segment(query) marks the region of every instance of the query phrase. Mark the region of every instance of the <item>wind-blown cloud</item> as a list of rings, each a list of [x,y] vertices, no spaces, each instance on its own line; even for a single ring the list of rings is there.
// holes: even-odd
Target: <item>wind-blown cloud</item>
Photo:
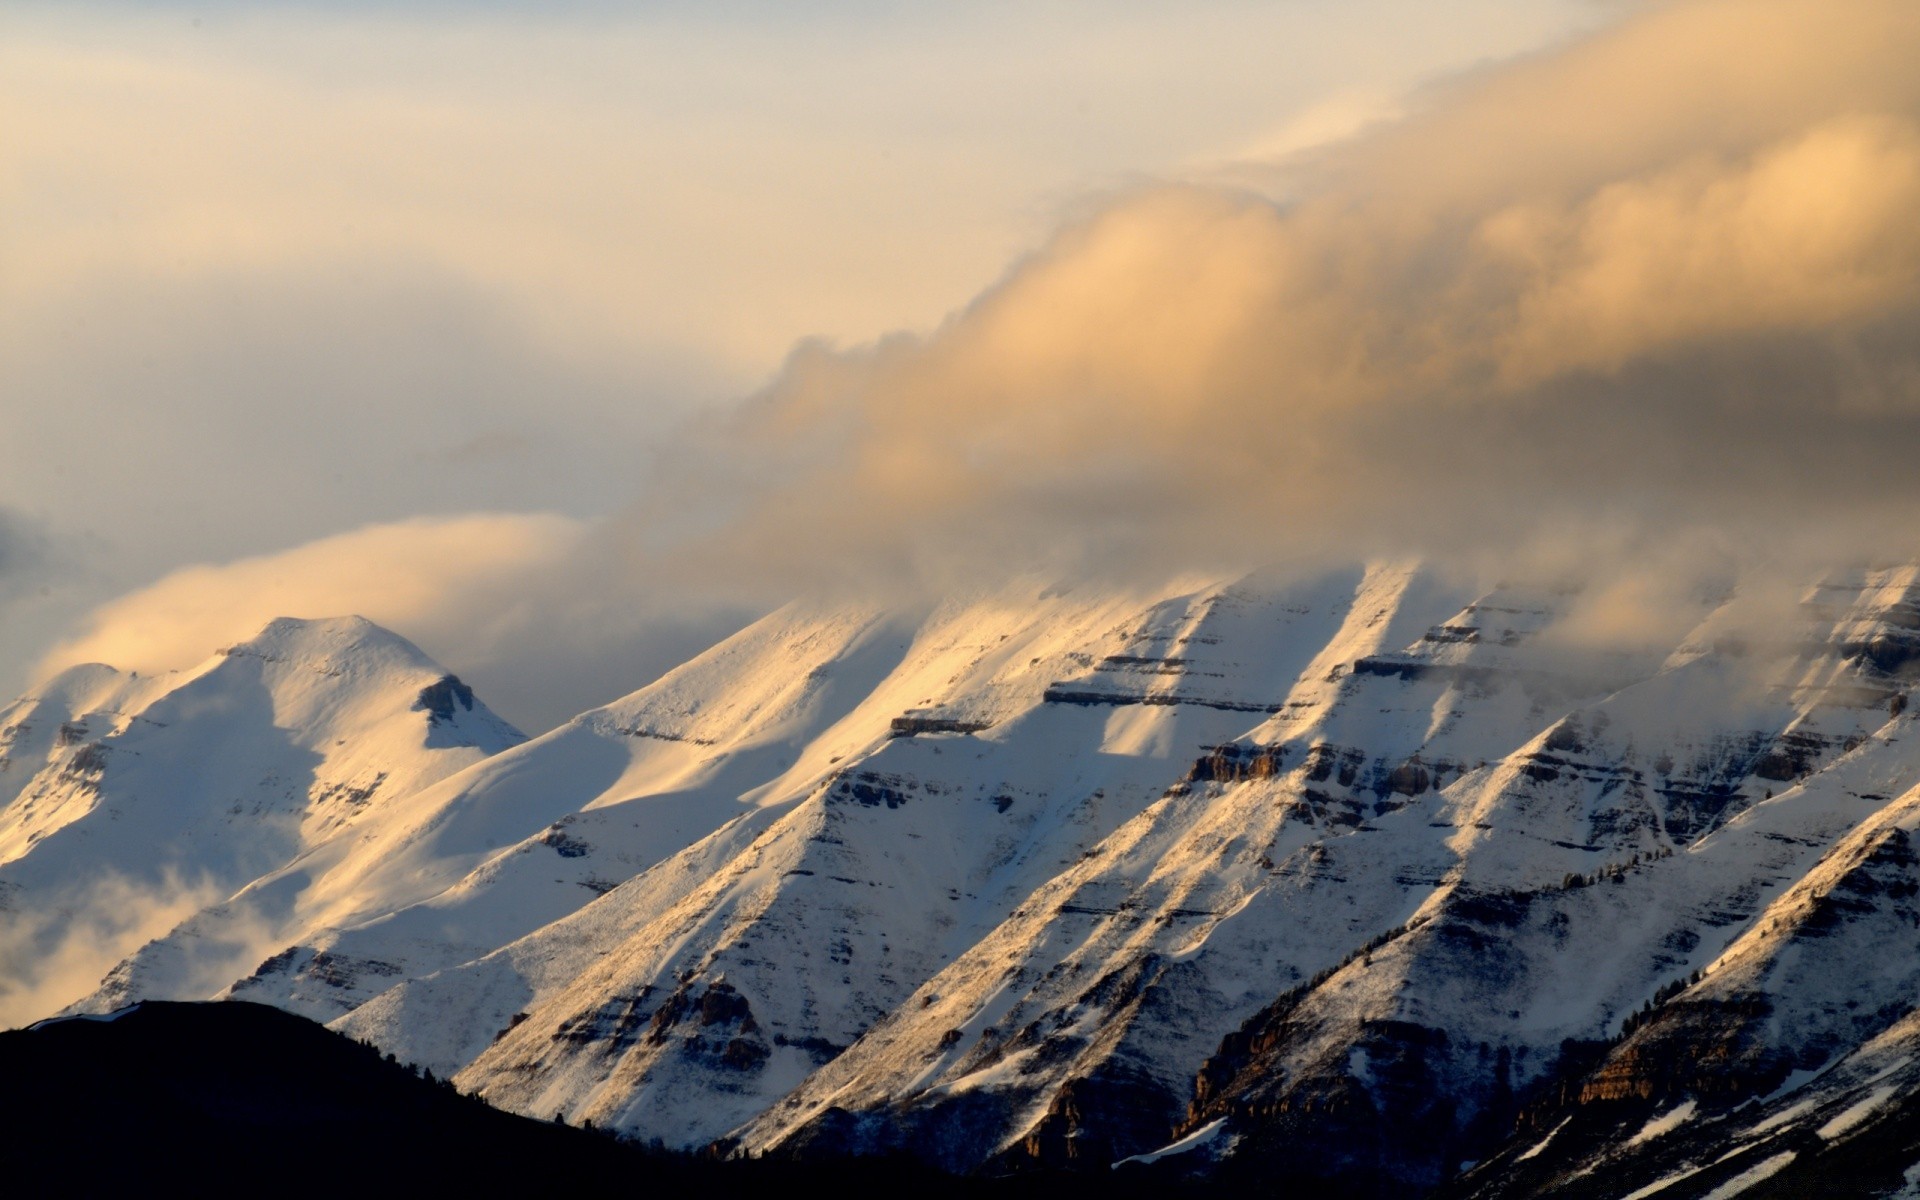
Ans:
[[[539,733],[588,706],[629,692],[734,629],[749,616],[718,596],[696,597],[684,589],[646,587],[599,545],[605,534],[589,522],[550,514],[470,514],[371,525],[266,555],[181,569],[92,610],[79,629],[44,654],[34,672],[39,678],[76,663],[96,661],[148,673],[191,666],[221,647],[252,636],[274,617],[360,615],[404,634],[477,687],[492,707],[531,733]]]
[[[83,631],[52,649],[41,664],[41,673],[78,662],[101,661],[123,669],[157,671],[194,663],[219,647],[247,638],[276,616],[323,617],[353,612],[431,640],[451,625],[468,631],[469,640],[481,640],[507,617],[498,603],[502,595],[524,591],[523,577],[563,562],[582,536],[578,522],[556,516],[482,515],[379,525],[323,539],[281,553],[184,569],[96,609]]]
[[[162,936],[187,917],[222,898],[220,892],[203,881],[185,881],[170,873],[152,885],[116,877],[94,880],[84,889],[72,889],[26,911],[0,910],[0,1029],[10,1029],[49,1015],[93,992],[109,969],[151,939]]]
[[[1920,552],[1912,516],[1920,491],[1920,241],[1920,15],[1907,3],[1712,2],[1658,6],[1587,42],[1437,89],[1412,116],[1272,172],[1276,195],[1171,186],[1128,194],[1064,232],[937,332],[846,354],[804,347],[773,386],[721,423],[630,521],[631,538],[660,563],[748,579],[955,578],[990,569],[1139,569],[1385,552],[1503,555],[1614,525],[1837,557]]]

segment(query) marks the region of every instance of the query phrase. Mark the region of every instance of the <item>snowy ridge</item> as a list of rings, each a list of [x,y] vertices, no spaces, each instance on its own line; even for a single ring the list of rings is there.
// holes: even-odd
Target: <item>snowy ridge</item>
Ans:
[[[623,1072],[645,1066],[646,1089],[666,1108],[647,1119],[685,1141],[716,1137],[755,1109],[704,1112],[687,1104],[679,1078],[712,1081],[711,1059],[728,1054],[748,1068],[727,1081],[731,1091],[771,1102],[904,997],[911,987],[988,928],[1033,885],[1072,861],[1115,822],[1159,794],[1209,738],[1227,736],[1247,718],[1206,706],[1162,707],[1158,732],[1130,726],[1122,735],[1143,746],[1130,753],[1100,753],[1120,733],[1106,706],[1045,702],[1050,685],[1104,659],[1076,648],[1090,634],[1117,652],[1141,633],[1106,596],[1093,603],[1056,596],[1039,611],[995,604],[934,614],[871,710],[889,733],[857,767],[832,766],[785,801],[786,812],[690,896],[644,877],[609,895],[566,926],[613,921],[629,949],[604,955],[603,967],[513,1027],[473,1070],[503,1060],[530,1109],[566,1107],[597,1123],[621,1123],[618,1107],[648,1102],[599,1079],[607,1051],[624,1054]],[[675,994],[702,1003],[713,989],[748,998],[741,1020],[754,1026],[720,1044],[702,1023],[678,1032],[631,1026],[634,1010],[651,1020],[653,1006],[633,998]],[[930,684],[954,678],[955,666],[986,685],[958,709],[993,732],[900,734],[891,715],[927,703]],[[369,1032],[401,996],[449,982],[412,984],[341,1025]],[[769,941],[803,944],[802,956],[823,958],[820,972],[752,949]],[[1150,623],[1191,621],[1194,609],[1238,609],[1191,595],[1173,615],[1147,617]],[[539,962],[554,931],[542,931],[500,957]],[[574,1031],[603,1027],[612,1030],[604,1041]],[[1178,736],[1178,754],[1150,752]],[[744,839],[746,829],[728,828],[725,838]],[[555,1088],[551,1073],[576,1082]],[[689,853],[708,858],[712,844]]]
[[[276,620],[254,638],[222,651],[190,671],[140,679],[93,665],[70,669],[0,715],[9,800],[0,812],[0,899],[46,954],[95,925],[134,941],[165,930],[128,925],[124,913],[178,914],[180,903],[222,898],[319,844],[351,839],[401,797],[519,741],[522,736],[487,710],[465,686],[407,642],[356,617],[323,621]]]
[[[835,613],[764,623],[644,690],[406,796],[355,837],[322,844],[147,948],[126,970],[146,975],[139,992],[159,991],[161,964],[209,945],[248,945],[251,971],[228,990],[235,997],[275,1003],[323,1021],[337,1017],[396,981],[472,958],[563,915],[730,819],[741,807],[739,792],[769,766],[779,767],[824,724],[838,718],[831,681],[814,672],[832,654],[846,655],[855,670],[870,656],[889,654],[886,630],[876,617]],[[715,698],[710,683],[717,659],[730,683],[749,673],[768,682],[771,696]],[[689,726],[686,711],[716,698],[730,701]],[[119,999],[112,987],[96,1003]]]
[[[1792,617],[1754,631],[1726,597],[1701,597],[1686,636],[1627,654],[1562,636],[1577,590],[1510,583],[1476,595],[1417,565],[1380,564],[1318,575],[1175,582],[1159,589],[1019,585],[913,610],[789,605],[641,691],[529,742],[477,739],[436,771],[405,764],[483,719],[472,695],[428,663],[398,686],[393,645],[356,628],[276,630],[171,683],[82,667],[9,712],[8,760],[38,764],[0,826],[29,864],[105,810],[128,741],[112,742],[98,796],[78,746],[138,733],[182,689],[258,672],[269,700],[217,710],[232,729],[276,728],[322,763],[297,795],[248,766],[250,846],[212,899],[125,962],[83,1006],[98,1012],[144,996],[236,995],[328,1020],[509,1107],[687,1145],[799,1156],[903,1150],[957,1171],[1038,1164],[1309,1178],[1384,1195],[1457,1187],[1516,1196],[1590,1177],[1633,1191],[1683,1169],[1667,1150],[1715,1128],[1775,1149],[1727,1159],[1759,1184],[1809,1168],[1821,1145],[1893,1127],[1920,980],[1905,949],[1920,918],[1920,746],[1905,699],[1920,670],[1920,571],[1876,569],[1822,580]],[[404,697],[413,742],[369,732],[392,727]],[[386,771],[370,802],[341,799]]]

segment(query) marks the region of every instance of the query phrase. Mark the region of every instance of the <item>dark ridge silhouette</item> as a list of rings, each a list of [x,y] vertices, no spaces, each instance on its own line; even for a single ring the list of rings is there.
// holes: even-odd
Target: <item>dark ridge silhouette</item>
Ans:
[[[110,1018],[71,1018],[0,1034],[0,1129],[10,1178],[34,1196],[123,1196],[153,1191],[200,1196],[377,1196],[471,1188],[478,1195],[552,1195],[591,1185],[647,1196],[684,1188],[701,1197],[758,1194],[943,1197],[1058,1196],[1063,1179],[1045,1172],[1000,1179],[961,1179],[903,1159],[851,1159],[826,1162],[722,1161],[649,1149],[599,1132],[511,1115],[306,1019],[263,1005],[233,1001],[214,1003],[145,1002]],[[1120,1179],[1100,1181],[1103,1196],[1131,1195],[1137,1189]]]

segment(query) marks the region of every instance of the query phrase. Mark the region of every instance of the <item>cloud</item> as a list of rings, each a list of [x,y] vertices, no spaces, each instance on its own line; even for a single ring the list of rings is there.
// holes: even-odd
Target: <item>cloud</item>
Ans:
[[[1904,2],[1755,1],[1659,5],[1588,41],[1432,90],[1402,119],[1272,169],[1272,194],[1194,186],[1141,188],[1076,222],[937,331],[848,352],[802,347],[773,385],[729,418],[710,423],[627,522],[632,546],[674,571],[814,584],[852,577],[945,583],[1008,570],[1157,570],[1408,551],[1472,559],[1553,558],[1567,540],[1644,548],[1650,536],[1710,540],[1735,556],[1794,559],[1919,553],[1920,342],[1920,205],[1920,15]]]
[[[1715,335],[1833,327],[1912,300],[1920,257],[1920,134],[1911,121],[1888,116],[1851,116],[1832,119],[1731,166],[1701,159],[1652,176],[1609,185],[1576,207],[1517,206],[1490,217],[1480,229],[1488,250],[1528,280],[1511,316],[1511,336],[1498,348],[1503,371],[1517,380],[1545,379],[1573,368],[1614,369],[1646,352]]]
[[[184,573],[104,611],[62,656],[202,652],[221,637],[196,612],[357,611],[394,624],[462,671],[544,691],[552,717],[575,664],[611,699],[710,634],[805,589],[964,588],[1016,573],[1143,575],[1421,553],[1490,574],[1614,574],[1563,632],[1570,646],[1665,638],[1702,590],[1760,568],[1791,574],[1843,559],[1920,555],[1920,228],[1911,220],[1920,192],[1920,17],[1902,0],[1826,5],[1799,0],[1699,0],[1646,7],[1585,41],[1431,88],[1404,105],[1404,116],[1237,174],[1262,186],[1165,185],[1128,189],[1082,215],[937,329],[849,350],[803,343],[766,388],[735,408],[704,416],[635,468],[640,498],[613,519],[530,538],[519,518],[477,518],[469,540],[429,523],[367,531],[257,561]],[[418,592],[352,565],[382,539],[441,548],[391,555],[392,574],[420,577]],[[513,439],[451,441],[472,455],[514,452]],[[310,582],[276,588],[276,570]]]
[[[697,368],[635,340],[619,361],[557,357],[528,337],[508,305],[443,270],[397,256],[389,260],[346,259],[312,270],[208,271],[187,280],[90,278],[76,295],[49,294],[0,321],[0,384],[16,436],[0,447],[0,490],[47,504],[65,531],[96,529],[146,576],[180,562],[268,549],[352,526],[419,514],[487,509],[601,511],[629,494],[633,456],[704,387]]]
[[[47,1017],[93,992],[111,969],[144,943],[164,934],[180,922],[223,896],[206,881],[187,881],[170,873],[152,884],[109,875],[41,902],[28,912],[0,908],[0,1029],[14,1028]]]
[[[53,567],[55,557],[50,538],[42,523],[0,507],[0,602],[4,602],[23,590],[40,586]]]
[[[803,19],[779,6],[625,5],[595,13],[521,4],[226,5],[186,14],[152,6],[20,2],[0,51],[0,101],[16,118],[1,152],[9,216],[0,300],[62,292],[98,273],[135,279],[307,269],[335,261],[424,260],[505,299],[542,344],[560,354],[617,352],[640,330],[750,387],[802,333],[859,339],[898,325],[928,326],[1045,230],[1045,200],[1122,172],[1168,167],[1218,138],[1230,145],[1338,84],[1393,93],[1436,67],[1539,44],[1584,16],[1575,0],[1461,0],[1443,13],[1409,0],[1355,0],[1334,10],[1203,0],[1173,10],[1137,3],[1104,6],[1097,19],[1071,1],[932,6],[809,5]]]
[[[1589,18],[1589,0],[1461,0],[1443,12],[1414,0],[1359,0],[1334,8],[1227,0],[1106,6],[1094,20],[1077,0],[947,6],[736,6],[322,5],[58,3],[11,3],[0,49],[0,208],[0,397],[11,435],[0,442],[0,504],[44,514],[60,544],[90,544],[99,587],[65,602],[68,611],[191,562],[219,562],[409,515],[489,511],[603,513],[626,500],[653,444],[689,408],[761,386],[799,335],[857,341],[896,327],[928,328],[1048,232],[1063,199],[1133,172],[1168,168],[1247,143],[1334,88],[1394,96],[1432,70],[1538,44]],[[0,678],[30,660],[18,628],[0,635]]]
[[[455,628],[468,643],[488,644],[515,615],[501,600],[525,591],[525,579],[564,561],[582,538],[581,523],[564,517],[535,515],[471,515],[376,525],[314,541],[286,551],[223,564],[188,567],[99,607],[86,619],[83,630],[52,648],[37,667],[40,675],[80,662],[99,661],[124,669],[158,671],[192,665],[219,648],[250,636],[276,616],[325,617],[351,613],[434,640],[447,638]]]
[[[349,530],[421,520],[429,527],[473,512],[597,513],[623,503],[650,462],[648,454],[703,387],[697,368],[636,342],[619,361],[559,357],[543,349],[500,302],[441,270],[398,258],[383,262],[347,259],[310,271],[207,272],[188,280],[94,278],[77,294],[40,296],[27,312],[0,311],[0,397],[13,435],[0,444],[0,681],[11,695],[56,637],[75,638],[75,617],[188,564],[213,565],[280,552]],[[540,726],[631,689],[608,677],[615,663],[652,662],[615,653],[602,660],[569,659],[538,679],[507,678],[501,696],[511,718]],[[487,674],[496,616],[472,604],[474,636],[452,636],[453,617],[401,628],[458,669]],[[177,637],[172,666],[197,661],[218,643]],[[31,519],[7,507],[10,497],[37,510]],[[319,564],[314,579],[352,577]],[[302,589],[309,611],[335,615]],[[523,706],[516,697],[536,693],[550,698]],[[569,677],[584,686],[564,700]]]
[[[360,615],[403,634],[476,687],[491,706],[530,733],[539,733],[586,708],[630,692],[736,628],[752,615],[718,596],[647,585],[605,552],[603,531],[590,522],[549,514],[471,514],[370,525],[266,555],[184,568],[91,610],[76,630],[43,655],[33,673],[39,678],[88,660],[149,673],[192,666],[222,647],[251,636],[274,617]]]
[[[0,506],[0,686],[18,684],[20,668],[39,654],[70,620],[76,608],[101,600],[96,571],[96,547],[83,538],[63,537],[43,517]]]

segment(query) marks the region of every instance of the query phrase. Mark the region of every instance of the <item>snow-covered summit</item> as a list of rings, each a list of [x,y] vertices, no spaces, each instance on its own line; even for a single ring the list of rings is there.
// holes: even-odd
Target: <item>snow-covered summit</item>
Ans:
[[[84,940],[111,945],[163,930],[186,904],[218,899],[367,819],[389,802],[525,739],[453,676],[404,639],[358,617],[316,621],[281,619],[188,670],[141,677],[95,663],[69,668],[0,713],[0,905],[48,959],[72,950]]]

